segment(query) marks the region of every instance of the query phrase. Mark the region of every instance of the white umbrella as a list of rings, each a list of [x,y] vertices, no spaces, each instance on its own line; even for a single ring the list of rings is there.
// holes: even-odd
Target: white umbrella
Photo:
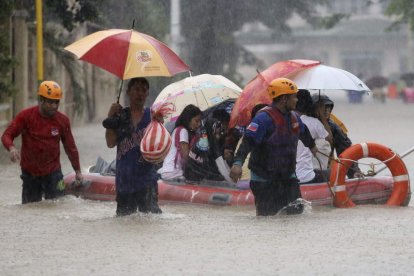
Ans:
[[[175,112],[168,116],[165,120],[165,122],[171,121],[175,121],[176,119],[181,113],[185,106],[192,104],[198,106],[203,111],[211,107],[221,103],[229,99],[237,99],[242,90],[241,88],[231,81],[223,76],[219,75],[201,74],[203,75],[192,76],[171,84],[167,86],[162,90],[153,103],[152,108],[155,109],[163,103],[170,102],[174,104],[176,109]]]
[[[347,71],[337,68],[329,66],[323,65],[318,65],[313,67],[307,68],[298,72],[290,74],[286,76],[297,84],[299,89],[318,90],[350,90],[364,92],[369,92],[371,91],[365,83],[357,77],[351,73]]]

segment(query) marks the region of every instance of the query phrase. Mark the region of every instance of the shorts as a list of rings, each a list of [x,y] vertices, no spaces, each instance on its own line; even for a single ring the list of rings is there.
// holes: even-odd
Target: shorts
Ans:
[[[50,174],[45,176],[33,176],[27,172],[23,171],[20,177],[23,181],[22,188],[22,204],[41,201],[44,195],[44,199],[54,199],[60,196],[64,196],[64,190],[59,190],[58,186],[63,180],[63,175],[60,169]]]

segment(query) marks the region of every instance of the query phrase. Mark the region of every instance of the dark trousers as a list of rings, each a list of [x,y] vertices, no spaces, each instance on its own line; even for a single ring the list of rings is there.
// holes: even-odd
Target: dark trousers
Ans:
[[[59,190],[58,187],[59,182],[63,181],[63,176],[61,170],[58,170],[46,176],[33,176],[27,172],[23,171],[20,177],[23,181],[22,188],[22,204],[41,201],[43,196],[46,199],[53,199],[58,197],[64,195],[64,190]]]
[[[129,193],[125,193],[117,192],[116,198],[117,204],[116,216],[122,216],[129,215],[137,212],[137,211],[145,213],[151,212],[152,213],[160,214],[163,212],[158,205],[158,186],[156,178],[151,184],[135,192]]]
[[[135,213],[139,210],[139,212],[148,213],[149,211],[147,201],[149,189],[146,187],[142,189],[135,192],[127,193],[117,192],[116,199],[117,203],[116,216],[122,216],[129,215]]]
[[[303,212],[303,204],[289,204],[301,197],[300,188],[297,179],[288,179],[283,181],[279,180],[276,180],[264,182],[254,181],[250,181],[250,187],[255,197],[256,215],[259,216],[268,216],[275,215],[286,206],[286,212],[288,215],[293,214],[299,214]]]

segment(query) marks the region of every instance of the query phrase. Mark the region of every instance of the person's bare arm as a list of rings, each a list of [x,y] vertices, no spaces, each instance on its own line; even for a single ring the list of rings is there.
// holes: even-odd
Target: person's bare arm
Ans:
[[[332,148],[333,144],[333,135],[331,129],[329,125],[328,120],[325,115],[324,105],[319,105],[317,109],[317,114],[318,118],[321,122],[328,133],[328,136],[324,138],[327,142],[328,141]]]
[[[108,147],[111,148],[115,147],[117,143],[117,134],[115,130],[107,128],[105,133],[105,137],[106,141]],[[110,118],[117,115],[118,114],[122,111],[122,106],[118,103],[113,103],[110,108],[108,114],[108,118]]]
[[[106,142],[108,147],[111,148],[115,147],[117,143],[117,135],[115,130],[111,129],[106,129],[105,136]]]
[[[180,142],[180,147],[181,147],[180,151],[181,159],[185,162],[183,163],[187,162],[188,157],[189,153],[189,144],[185,142]]]

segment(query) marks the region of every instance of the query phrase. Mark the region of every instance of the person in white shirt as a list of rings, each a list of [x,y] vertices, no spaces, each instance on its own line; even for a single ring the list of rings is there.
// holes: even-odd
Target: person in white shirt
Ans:
[[[185,107],[176,121],[174,130],[172,134],[172,144],[169,152],[164,160],[163,165],[158,171],[162,179],[167,180],[174,180],[181,181],[185,180],[184,175],[184,169],[190,150],[195,139],[195,133],[201,124],[201,115],[202,113],[200,109],[194,105],[190,104]]]
[[[326,121],[326,126],[318,119],[310,115],[313,114],[313,104],[311,96],[308,90],[300,89],[297,94],[298,100],[296,107],[296,111],[300,117],[302,121],[307,127],[319,151],[323,153],[318,156],[314,156],[309,148],[305,147],[299,139],[298,144],[296,162],[296,174],[301,184],[308,183],[317,183],[327,181],[327,167],[328,161],[326,156],[329,156],[331,150],[332,136],[329,126]]]

